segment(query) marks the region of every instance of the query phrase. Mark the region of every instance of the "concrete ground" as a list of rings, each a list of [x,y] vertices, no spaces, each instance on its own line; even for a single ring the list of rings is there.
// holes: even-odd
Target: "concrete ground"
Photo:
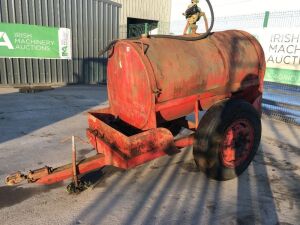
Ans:
[[[33,94],[21,94],[12,89],[0,89],[0,225],[29,224],[27,225],[54,224],[84,224],[88,225],[105,224],[111,225],[124,224],[179,224],[241,224],[299,225],[300,218],[300,127],[263,118],[263,136],[260,149],[249,169],[237,179],[224,182],[218,182],[208,179],[196,169],[190,149],[186,149],[176,156],[166,156],[128,171],[122,171],[109,167],[92,174],[89,178],[97,181],[91,188],[78,195],[69,195],[65,188],[68,182],[46,187],[30,184],[14,187],[4,186],[4,180],[7,174],[17,170],[26,171],[47,165],[55,167],[70,162],[71,156],[70,136],[75,135],[85,138],[86,118],[86,111],[102,104],[107,104],[106,87],[86,86],[71,86]],[[88,156],[94,153],[90,145],[78,142],[78,152],[80,157]]]
[[[265,82],[264,86],[263,101],[263,106],[262,104],[264,115],[271,118],[276,119],[295,124],[300,126],[300,86],[295,86]]]

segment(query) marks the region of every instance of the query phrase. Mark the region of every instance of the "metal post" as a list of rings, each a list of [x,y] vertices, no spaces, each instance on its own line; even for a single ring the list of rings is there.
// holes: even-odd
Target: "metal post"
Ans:
[[[75,138],[76,137],[72,136],[72,162],[73,174],[73,178],[75,187],[78,187],[78,181],[77,172],[76,157],[76,151]]]
[[[148,24],[149,23],[145,23],[145,34],[148,34],[149,29]]]
[[[267,11],[266,10],[264,18],[263,26],[265,29],[268,25],[268,24],[270,13],[271,12]]]

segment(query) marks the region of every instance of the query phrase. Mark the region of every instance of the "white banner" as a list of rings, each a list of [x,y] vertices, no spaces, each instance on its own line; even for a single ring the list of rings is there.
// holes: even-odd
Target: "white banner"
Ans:
[[[267,65],[268,67],[277,68],[297,70],[300,70],[300,28],[264,28],[260,29],[251,29],[247,31],[253,34],[258,39],[262,46],[264,50],[266,58]]]

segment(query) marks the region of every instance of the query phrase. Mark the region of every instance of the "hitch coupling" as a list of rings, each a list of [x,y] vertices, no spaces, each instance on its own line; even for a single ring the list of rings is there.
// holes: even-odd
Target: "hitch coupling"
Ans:
[[[53,171],[54,170],[50,167],[46,166],[44,167],[39,169],[28,171],[30,172],[26,175],[27,174],[23,174],[19,171],[16,172],[6,177],[5,183],[10,186],[18,184],[26,180],[27,180],[28,183],[33,183],[40,179],[41,178],[46,176],[52,173]]]

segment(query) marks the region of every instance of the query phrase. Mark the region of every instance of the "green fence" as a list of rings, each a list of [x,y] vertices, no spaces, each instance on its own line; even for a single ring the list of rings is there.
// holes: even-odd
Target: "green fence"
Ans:
[[[300,10],[295,11],[286,11],[274,12],[268,11],[261,13],[243,15],[220,17],[216,16],[215,20],[214,31],[219,31],[223,30],[236,29],[245,30],[252,33],[259,33],[259,36],[266,40],[260,40],[264,46],[268,66],[265,77],[265,88],[263,98],[263,111],[265,116],[274,118],[300,125]],[[171,22],[171,27],[170,32],[176,34],[182,34],[186,22],[183,20]],[[272,46],[266,42],[272,38],[272,33],[277,36],[277,43],[273,41]],[[287,31],[294,34],[294,39],[288,36],[282,41],[278,35],[291,35]],[[200,20],[198,24],[199,28],[199,32],[203,32],[203,21]],[[276,61],[281,63],[283,65],[276,65]]]
[[[260,30],[260,35],[265,39],[262,44],[265,49],[267,65],[268,65],[265,77],[265,88],[263,98],[263,111],[265,116],[278,119],[299,125],[300,123],[300,10],[296,11],[269,12],[247,15],[224,17],[216,17],[215,30],[238,29],[251,31]]]

